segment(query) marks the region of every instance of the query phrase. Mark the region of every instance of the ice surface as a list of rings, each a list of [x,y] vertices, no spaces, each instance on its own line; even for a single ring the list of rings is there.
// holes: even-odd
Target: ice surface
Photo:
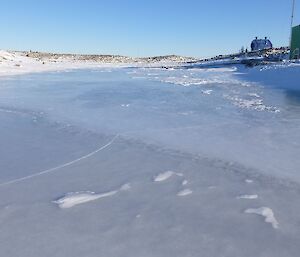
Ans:
[[[113,143],[118,136],[119,135],[115,136],[106,144],[97,149],[96,150],[89,153],[76,159],[65,163],[55,167],[38,172],[33,174],[15,179],[4,182],[0,184],[0,186],[10,185],[13,184],[34,178],[35,177],[41,176],[46,174],[55,172],[60,170],[66,167],[71,166],[85,159],[89,158],[94,155],[108,147]]]
[[[254,74],[258,72],[263,79],[263,69],[248,70],[237,67],[206,69],[150,69],[146,68],[116,69],[96,69],[5,77],[0,80],[0,227],[0,257],[76,256],[137,256],[176,257],[189,256],[298,257],[300,234],[299,226],[300,208],[299,186],[300,148],[300,101],[297,92],[271,86]],[[257,100],[266,107],[274,107],[280,111],[239,106],[231,97],[248,101]],[[213,90],[210,95],[202,93],[207,90]],[[268,77],[274,69],[267,69]],[[134,80],[131,76],[141,77]]]

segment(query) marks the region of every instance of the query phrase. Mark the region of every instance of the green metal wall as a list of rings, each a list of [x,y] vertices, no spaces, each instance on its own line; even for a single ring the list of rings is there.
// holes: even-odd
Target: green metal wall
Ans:
[[[291,59],[299,59],[300,57],[300,25],[293,27],[292,32],[291,50]]]

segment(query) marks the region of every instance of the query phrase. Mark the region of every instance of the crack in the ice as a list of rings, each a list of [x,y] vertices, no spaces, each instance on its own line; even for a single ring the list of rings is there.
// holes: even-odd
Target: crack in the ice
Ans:
[[[92,152],[88,154],[76,159],[58,166],[30,175],[12,180],[5,182],[0,184],[0,187],[17,183],[23,181],[31,179],[36,177],[54,172],[61,169],[79,162],[92,156],[105,149],[114,143],[114,142],[119,136],[119,134],[118,134],[114,136],[113,139],[103,146]]]

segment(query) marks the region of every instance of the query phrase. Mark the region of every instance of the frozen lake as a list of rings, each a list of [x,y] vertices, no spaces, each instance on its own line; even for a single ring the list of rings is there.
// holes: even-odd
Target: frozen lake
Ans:
[[[253,78],[247,69],[230,67],[205,69],[164,69],[146,68],[100,69],[24,75],[0,79],[0,227],[0,257],[73,256],[126,256],[130,257],[201,256],[263,256],[267,257],[298,256],[300,235],[300,132],[300,91],[293,91],[263,83],[261,79]]]

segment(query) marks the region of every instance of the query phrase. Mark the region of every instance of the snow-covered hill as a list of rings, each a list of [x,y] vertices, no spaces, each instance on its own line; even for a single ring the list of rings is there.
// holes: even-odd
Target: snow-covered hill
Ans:
[[[0,50],[0,75],[10,75],[26,73],[49,71],[58,70],[75,69],[112,67],[141,66],[158,66],[165,65],[172,66],[190,61],[195,61],[196,58],[176,56],[177,55],[164,56],[137,58],[115,55],[88,55],[66,54],[58,54],[35,52],[16,52]]]

